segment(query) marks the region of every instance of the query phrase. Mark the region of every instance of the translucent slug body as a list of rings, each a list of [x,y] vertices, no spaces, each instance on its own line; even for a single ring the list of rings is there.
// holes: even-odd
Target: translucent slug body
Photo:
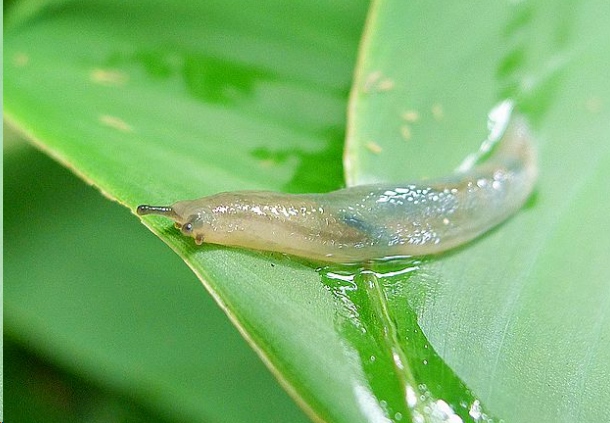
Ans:
[[[199,245],[204,242],[260,250],[280,252],[317,261],[349,263],[399,256],[416,256],[438,253],[468,242],[501,222],[520,209],[533,190],[536,174],[535,156],[527,126],[521,119],[514,119],[488,157],[483,163],[441,179],[409,183],[368,185],[357,186],[323,194],[284,194],[271,192],[249,191],[223,193],[190,201],[181,201],[169,206],[138,206],[138,215],[157,214],[173,219],[184,235],[192,236]]]

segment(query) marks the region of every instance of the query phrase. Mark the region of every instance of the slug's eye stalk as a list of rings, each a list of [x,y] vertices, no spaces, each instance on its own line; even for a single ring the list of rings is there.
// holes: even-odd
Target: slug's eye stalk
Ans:
[[[150,214],[163,216],[171,219],[176,220],[178,216],[177,215],[174,210],[171,206],[163,206],[143,205],[139,205],[136,210],[138,215],[142,216],[146,215],[150,215]]]

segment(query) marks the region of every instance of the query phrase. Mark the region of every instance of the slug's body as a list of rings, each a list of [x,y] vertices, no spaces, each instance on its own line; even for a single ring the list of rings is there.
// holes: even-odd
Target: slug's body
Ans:
[[[138,206],[138,214],[160,214],[173,219],[184,234],[193,237],[199,245],[203,242],[285,253],[318,261],[348,263],[400,256],[416,256],[438,253],[468,242],[501,222],[519,209],[532,192],[536,176],[535,156],[527,128],[521,120],[515,120],[508,128],[488,159],[482,164],[446,178],[416,183],[367,185],[353,187],[324,194],[304,194],[300,195],[250,191],[223,193],[191,201],[180,201],[169,207]]]

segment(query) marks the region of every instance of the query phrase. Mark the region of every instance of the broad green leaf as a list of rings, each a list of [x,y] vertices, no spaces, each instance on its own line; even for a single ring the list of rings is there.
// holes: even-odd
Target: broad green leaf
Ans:
[[[460,250],[419,263],[407,276],[384,282],[394,287],[388,305],[410,303],[429,342],[492,416],[511,422],[597,422],[610,420],[610,321],[608,317],[610,301],[609,222],[606,215],[610,202],[605,185],[610,178],[610,80],[607,75],[610,64],[609,30],[602,17],[610,14],[608,2],[507,2],[503,4],[480,1],[439,4],[380,0],[373,4],[363,42],[352,98],[346,162],[348,182],[356,184],[379,180],[393,181],[449,174],[486,136],[486,114],[496,103],[510,97],[531,122],[539,153],[539,180],[534,198],[524,210],[489,234]],[[397,341],[393,348],[409,349],[409,324],[401,324],[401,312],[396,310]],[[446,399],[441,390],[452,383],[438,379],[442,386],[429,388],[432,396]],[[417,354],[409,355],[409,365],[418,370]]]

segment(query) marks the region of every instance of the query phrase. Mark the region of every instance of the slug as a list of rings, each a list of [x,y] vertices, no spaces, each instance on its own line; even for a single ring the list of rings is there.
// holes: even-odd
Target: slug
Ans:
[[[139,215],[157,214],[172,219],[184,235],[193,237],[198,245],[204,242],[260,250],[280,252],[316,261],[340,263],[354,263],[377,259],[434,254],[456,247],[474,239],[506,219],[520,209],[532,192],[536,177],[536,158],[529,130],[523,119],[516,117],[506,127],[485,161],[440,179],[410,183],[361,185],[322,194],[287,194],[259,191],[226,192],[190,201],[180,201],[170,206],[141,205],[136,209]]]

